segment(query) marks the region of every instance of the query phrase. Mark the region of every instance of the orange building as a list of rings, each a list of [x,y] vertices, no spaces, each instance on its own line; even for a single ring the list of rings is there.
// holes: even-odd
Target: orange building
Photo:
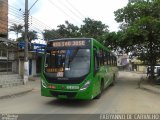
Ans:
[[[8,34],[8,0],[0,0],[0,37],[2,37],[7,38]]]

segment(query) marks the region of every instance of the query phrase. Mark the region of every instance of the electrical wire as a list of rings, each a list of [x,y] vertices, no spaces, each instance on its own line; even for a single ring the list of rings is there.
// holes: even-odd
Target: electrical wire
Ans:
[[[24,25],[24,12],[19,10],[19,9],[16,8],[8,4],[6,3],[8,2],[3,1],[1,1],[5,3],[4,4],[7,8],[7,4],[9,8],[8,12],[9,16],[8,15],[8,19],[7,23],[8,21],[8,26],[10,27],[13,26],[9,24],[18,24],[16,23]],[[32,27],[28,29],[30,30],[39,31],[40,33],[44,33],[44,30],[47,29],[51,30],[52,28],[47,25],[46,25],[39,20],[32,16],[28,16],[33,18],[30,20],[29,21],[29,26]],[[62,36],[58,35],[60,34],[54,33],[55,34],[60,38],[62,38]],[[7,21],[1,18],[0,20],[4,22],[5,22]],[[48,34],[51,35],[53,37],[55,36],[52,34]],[[14,18],[14,19],[10,17],[13,16]]]
[[[52,5],[58,9],[68,17],[75,21],[75,22],[79,23],[79,21],[78,21],[74,18],[71,16],[60,7],[53,2],[52,0],[48,0],[51,4]]]
[[[81,17],[82,15],[84,19],[85,17],[85,15],[80,12],[76,7],[75,8],[73,4],[72,4],[67,0],[66,1],[70,6],[71,7],[76,11],[77,11],[77,14],[78,12]]]
[[[64,6],[64,7],[68,9],[68,11],[69,11],[75,16],[79,19],[82,20],[82,18],[78,15],[76,15],[78,14],[73,11],[66,5],[60,0],[57,1],[61,3],[60,4]]]

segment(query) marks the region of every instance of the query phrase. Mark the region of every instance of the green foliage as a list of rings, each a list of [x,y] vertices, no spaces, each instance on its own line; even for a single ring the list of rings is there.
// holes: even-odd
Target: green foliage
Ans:
[[[43,34],[45,39],[47,40],[51,40],[59,38],[64,38],[79,37],[80,36],[79,29],[78,27],[72,24],[67,21],[65,21],[65,24],[63,24],[56,26],[59,28],[56,30],[52,29],[54,30],[45,30]]]
[[[52,29],[53,30],[44,30],[44,33],[43,33],[45,40],[48,40],[55,39],[59,38],[59,34],[56,30]]]
[[[60,36],[60,37],[64,38],[69,37],[67,38],[75,37],[79,37],[80,33],[79,35],[79,30],[78,26],[76,26],[72,24],[67,21],[65,21],[65,24],[59,25],[57,30]]]
[[[9,29],[10,31],[14,31],[16,34],[16,35],[18,39],[18,34],[21,33],[22,33],[23,26],[19,24],[20,25],[16,24],[13,24]]]
[[[121,27],[120,27],[123,33],[123,39],[121,39],[121,41],[124,45],[122,46],[126,48],[125,49],[129,51],[133,51],[138,55],[141,60],[147,60],[148,64],[152,66],[154,66],[157,62],[158,59],[160,59],[160,13],[159,15],[160,7],[160,0],[133,0],[127,4],[127,6],[116,11],[115,12],[115,16],[116,16],[115,20],[120,23],[121,23]],[[154,74],[153,72],[153,68],[152,70],[152,74]]]
[[[116,32],[109,32],[111,33],[106,33],[104,36],[105,39],[104,44],[106,46],[110,48],[111,49],[116,49],[118,46],[118,36]]]
[[[30,42],[35,39],[37,38],[36,32],[34,31],[29,31],[28,34],[27,38],[28,36],[28,42]],[[22,36],[16,40],[20,42],[25,41],[25,34],[23,30],[22,35]]]
[[[65,24],[57,25],[58,29],[54,30],[55,29],[51,30],[45,30],[43,34],[45,39],[49,40],[59,38],[69,38],[88,37],[98,39],[101,43],[102,41],[100,40],[104,40],[104,35],[107,31],[108,34],[108,26],[104,24],[100,21],[98,21],[88,18],[87,18],[83,21],[84,23],[79,29],[79,27],[72,24],[67,21],[65,21]]]
[[[104,36],[103,36],[107,31],[108,33],[108,26],[104,24],[100,21],[97,21],[89,18],[85,18],[84,22],[83,20],[84,24],[85,25],[81,25],[80,31],[82,36],[85,37],[96,38],[94,39],[100,40],[104,39]]]

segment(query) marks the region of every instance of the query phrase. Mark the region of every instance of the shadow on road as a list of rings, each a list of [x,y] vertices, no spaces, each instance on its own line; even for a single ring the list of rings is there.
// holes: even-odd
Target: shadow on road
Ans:
[[[86,107],[90,105],[94,102],[96,101],[92,100],[73,100],[59,99],[55,99],[46,103],[47,104],[55,106],[61,106],[70,107],[74,107],[78,108],[76,107],[80,108],[83,107],[81,108]]]
[[[100,99],[86,100],[76,100],[66,99],[68,100],[64,99],[58,99],[52,98],[54,99],[46,103],[47,104],[51,106],[55,106],[68,107],[79,108],[88,107],[93,105],[97,103],[97,102],[101,102],[102,101],[108,97],[108,98],[114,94],[115,95],[119,94],[115,91],[117,90],[120,91],[125,90],[123,91],[128,91],[137,89],[137,84],[140,78],[139,76],[135,76],[138,74],[127,73],[129,72],[125,73],[127,72],[121,72],[121,73],[117,80],[116,81],[115,85],[114,86],[110,86],[105,89],[102,94]]]
[[[114,86],[110,86],[106,88],[102,93],[101,98],[97,99],[87,100],[81,100],[67,99],[59,99],[55,98],[55,99],[46,103],[46,104],[54,106],[60,106],[71,107],[75,108],[73,107],[80,108],[81,108],[89,106],[94,104],[98,102],[99,101],[101,100],[99,99],[103,99],[103,96],[112,89],[114,89]]]

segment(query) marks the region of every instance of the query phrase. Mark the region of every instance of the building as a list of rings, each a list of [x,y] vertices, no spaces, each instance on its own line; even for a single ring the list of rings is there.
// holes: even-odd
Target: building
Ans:
[[[45,41],[43,40],[34,40],[29,44],[28,59],[28,63],[26,67],[24,64],[24,53],[25,43],[23,42],[19,42],[18,44],[19,52],[18,50],[19,66],[19,72],[20,76],[21,76],[24,77],[22,76],[26,73],[24,73],[24,69],[28,70],[27,71],[28,76],[37,76],[39,73],[40,75],[41,69],[42,58],[44,53],[44,48],[46,45]]]
[[[8,36],[8,0],[0,0],[0,37],[7,38]]]
[[[117,58],[117,65],[120,70],[129,70],[129,56],[125,54],[121,54],[123,55],[118,55]]]
[[[5,38],[1,38],[0,36],[0,88],[3,87],[7,87],[23,84],[23,82],[19,75],[18,70],[18,63],[17,50],[18,46],[17,48],[17,43],[9,40]]]
[[[17,85],[22,84],[23,84],[23,82],[19,75],[18,70],[18,61],[17,52],[18,50],[17,43],[9,40],[7,39],[8,37],[8,0],[0,0],[0,88],[3,87],[8,87]]]

